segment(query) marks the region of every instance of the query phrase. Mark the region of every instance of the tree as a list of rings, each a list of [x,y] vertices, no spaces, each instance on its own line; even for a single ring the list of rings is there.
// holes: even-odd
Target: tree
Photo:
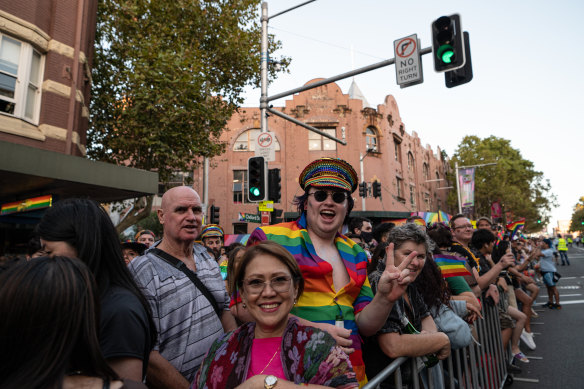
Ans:
[[[570,231],[573,232],[580,231],[584,231],[584,196],[580,197],[579,201],[574,207],[574,211],[572,215],[571,222]]]
[[[211,157],[221,154],[226,146],[219,139],[227,121],[242,102],[242,93],[245,86],[259,84],[261,32],[257,10],[261,0],[100,0],[98,8],[90,124],[87,136],[87,153],[90,158],[158,172],[160,181],[166,183],[176,171],[190,171],[205,157]],[[150,207],[140,214],[135,207],[130,214],[123,218],[124,228],[150,213]],[[269,53],[280,48],[280,43],[270,36]],[[289,58],[279,58],[285,71],[289,62]],[[275,76],[276,68],[270,68],[270,76]]]
[[[549,213],[553,207],[557,206],[555,196],[551,192],[551,184],[544,177],[542,172],[536,171],[532,162],[522,158],[520,151],[512,147],[509,140],[492,136],[484,139],[474,136],[466,136],[460,143],[451,160],[452,170],[452,178],[454,182],[454,166],[457,161],[460,166],[466,166],[496,162],[497,165],[480,167],[475,170],[475,216],[490,215],[491,202],[499,200],[504,207],[504,211],[511,211],[516,218],[525,217],[526,221],[526,230],[536,231],[549,222]],[[452,191],[449,196],[449,205],[455,205],[457,201],[456,192]],[[537,225],[537,220],[541,220],[542,224]]]

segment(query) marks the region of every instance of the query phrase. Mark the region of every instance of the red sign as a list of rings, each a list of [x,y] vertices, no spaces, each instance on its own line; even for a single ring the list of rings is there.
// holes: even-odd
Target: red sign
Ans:
[[[264,211],[262,211],[261,214],[261,225],[269,225],[270,221],[270,212]]]

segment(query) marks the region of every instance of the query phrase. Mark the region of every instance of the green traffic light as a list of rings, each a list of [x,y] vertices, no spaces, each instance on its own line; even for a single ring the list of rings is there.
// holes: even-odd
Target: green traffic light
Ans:
[[[260,194],[260,189],[256,187],[251,187],[250,189],[250,193],[254,196],[259,196]]]
[[[538,225],[540,222],[541,224],[541,220],[537,220]]]
[[[448,64],[452,63],[454,59],[454,51],[452,46],[447,44],[443,45],[441,45],[438,50],[437,55],[440,60],[445,63]]]

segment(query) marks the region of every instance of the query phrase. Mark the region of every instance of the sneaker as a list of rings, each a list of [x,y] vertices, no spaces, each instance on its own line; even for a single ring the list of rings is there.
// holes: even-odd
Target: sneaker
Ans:
[[[509,373],[520,374],[522,373],[522,369],[518,366],[516,366],[516,365],[512,363],[508,365],[507,370]]]
[[[529,349],[534,350],[536,349],[536,345],[533,339],[533,334],[528,332],[523,329],[520,338],[523,342]]]
[[[544,308],[548,308],[553,309],[553,304],[550,302],[546,302],[548,303],[542,304],[543,309]]]
[[[563,307],[559,304],[552,304],[551,309],[556,309],[561,310],[562,308]]]
[[[539,316],[540,315],[536,312],[535,311],[532,307],[531,310],[531,317],[534,318],[538,318]]]
[[[530,362],[528,358],[521,352],[521,351],[514,355],[514,359],[515,359],[524,363],[528,363]]]

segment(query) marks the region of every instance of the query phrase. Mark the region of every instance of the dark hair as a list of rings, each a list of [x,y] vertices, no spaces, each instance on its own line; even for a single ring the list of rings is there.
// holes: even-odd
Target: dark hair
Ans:
[[[489,230],[485,229],[479,229],[474,231],[470,243],[475,249],[480,250],[485,244],[489,244],[497,239],[496,238],[493,233]]]
[[[117,233],[106,211],[95,201],[88,199],[67,199],[56,203],[46,211],[37,227],[40,238],[49,241],[61,241],[66,242],[76,249],[78,258],[88,266],[95,278],[101,297],[114,285],[128,290],[138,298],[148,315],[150,327],[151,343],[155,344],[157,331],[153,321],[150,307],[126,266]]]
[[[301,216],[305,212],[304,208],[308,200],[309,188],[312,186],[308,186],[303,194],[299,196],[295,196],[292,204],[297,206],[297,211]],[[347,209],[347,213],[344,219],[344,224],[347,224],[350,218],[349,216],[354,206],[354,200],[350,192],[345,190],[346,196],[348,203]],[[318,189],[320,188],[315,188]]]
[[[372,255],[371,261],[368,263],[367,268],[367,274],[369,274],[376,270],[379,262],[381,259],[385,258],[386,253],[385,252],[386,249],[388,245],[387,241],[382,243],[379,243],[376,247]]]
[[[40,238],[39,237],[35,235],[35,236],[31,237],[28,242],[27,245],[27,255],[30,257],[42,249],[42,246],[40,242]]]
[[[427,233],[437,246],[442,248],[451,247],[453,242],[453,238],[452,233],[450,227],[442,223],[435,223],[430,225],[427,231]]]
[[[65,374],[70,371],[82,371],[84,375],[100,377],[104,379],[118,379],[117,374],[109,367],[101,353],[98,338],[99,298],[94,280],[88,267],[79,260],[65,257],[40,257],[13,266],[0,275],[0,351],[0,387],[5,388],[60,388]]]
[[[353,234],[355,229],[360,229],[363,227],[363,223],[367,222],[371,224],[371,220],[370,220],[366,218],[357,216],[358,217],[352,217],[349,222],[349,232]]]
[[[456,215],[455,215],[451,218],[449,224],[450,222],[450,227],[453,228],[455,227],[455,223],[454,225],[455,220],[462,218],[467,218],[467,216],[463,214],[458,214]]]
[[[233,250],[239,247],[245,247],[242,243],[236,242],[234,242],[229,245],[225,247],[225,254],[228,255]]]
[[[444,279],[440,270],[429,254],[420,273],[413,283],[413,284],[421,294],[426,305],[430,308],[439,308],[442,303],[449,306],[449,302],[451,294],[448,285]]]
[[[494,263],[498,263],[501,258],[505,255],[507,250],[510,246],[510,242],[508,241],[502,240],[497,243],[493,249],[492,254],[491,256]]]
[[[395,227],[395,224],[390,222],[385,222],[387,223],[382,223],[376,226],[372,231],[374,239],[379,243],[381,243],[382,237],[388,232]]]
[[[235,260],[239,252],[246,249],[242,244],[238,243],[234,243],[228,247],[238,244],[238,245],[229,250],[228,258],[227,273],[227,282],[228,292],[230,295],[234,293],[236,289],[235,276],[236,271],[235,266]]]
[[[238,268],[235,273],[235,283],[239,289],[242,287],[246,269],[250,262],[256,257],[263,254],[273,256],[282,262],[290,271],[293,281],[295,287],[298,287],[298,292],[297,297],[299,299],[304,289],[304,280],[299,267],[294,257],[281,245],[273,241],[266,240],[247,248],[243,258]]]

